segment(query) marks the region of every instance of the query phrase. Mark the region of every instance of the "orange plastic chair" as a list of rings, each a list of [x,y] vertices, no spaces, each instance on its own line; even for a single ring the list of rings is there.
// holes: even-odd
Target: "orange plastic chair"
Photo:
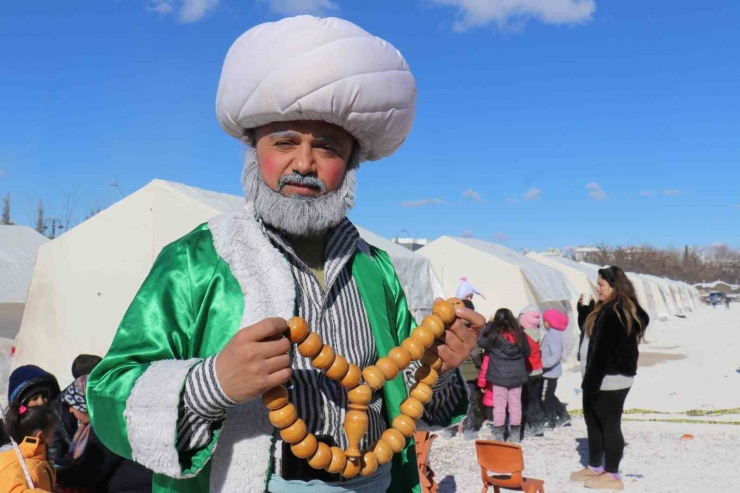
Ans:
[[[438,436],[425,431],[414,432],[414,438],[416,451],[417,463],[422,491],[422,493],[436,493],[438,490],[438,485],[434,480],[435,475],[428,464],[428,460],[432,442]]]
[[[544,481],[530,478],[525,478],[521,475],[524,468],[524,462],[521,445],[485,440],[475,440],[478,462],[481,468],[483,487],[482,493],[486,493],[492,485],[495,493],[500,493],[500,489],[519,491],[527,493],[544,493]],[[489,472],[495,474],[489,476]]]

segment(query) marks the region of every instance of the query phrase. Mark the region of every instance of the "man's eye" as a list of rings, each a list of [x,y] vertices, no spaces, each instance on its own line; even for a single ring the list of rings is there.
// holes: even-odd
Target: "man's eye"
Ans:
[[[290,141],[278,141],[276,144],[277,146],[284,147],[293,145],[294,144]]]

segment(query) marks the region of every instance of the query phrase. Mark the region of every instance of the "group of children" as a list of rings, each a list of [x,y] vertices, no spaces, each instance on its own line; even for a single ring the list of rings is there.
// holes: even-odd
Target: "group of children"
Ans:
[[[541,315],[536,307],[528,306],[516,318],[509,309],[499,309],[483,330],[478,345],[484,353],[477,384],[484,392],[482,403],[486,417],[492,429],[494,440],[518,443],[523,437],[543,435],[544,430],[566,425],[571,421],[565,407],[555,395],[558,379],[562,374],[562,362],[567,357],[562,333],[568,328],[569,320],[567,315],[555,309],[546,311]],[[509,426],[508,434],[506,428],[507,415]]]
[[[101,443],[91,426],[87,407],[86,388],[88,375],[101,359],[91,355],[80,355],[73,364],[72,371],[75,381],[62,391],[55,377],[37,366],[30,365],[18,367],[10,376],[8,396],[9,405],[3,417],[0,456],[0,493],[50,492],[61,493],[76,492],[124,493],[150,492],[152,476],[144,467],[114,454]]]

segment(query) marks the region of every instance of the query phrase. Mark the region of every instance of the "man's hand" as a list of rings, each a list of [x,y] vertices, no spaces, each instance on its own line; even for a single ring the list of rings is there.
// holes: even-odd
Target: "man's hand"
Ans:
[[[485,317],[475,311],[465,308],[456,308],[457,320],[448,328],[440,338],[436,340],[429,350],[439,356],[443,363],[440,374],[444,374],[460,366],[465,359],[469,356],[471,352],[477,345],[478,338],[486,322]],[[464,322],[469,324],[467,327]]]
[[[245,402],[260,396],[269,390],[285,383],[291,378],[292,372],[289,353],[290,341],[284,335],[287,328],[287,322],[281,318],[267,318],[236,333],[216,358],[216,371],[219,382],[227,396],[238,403]]]

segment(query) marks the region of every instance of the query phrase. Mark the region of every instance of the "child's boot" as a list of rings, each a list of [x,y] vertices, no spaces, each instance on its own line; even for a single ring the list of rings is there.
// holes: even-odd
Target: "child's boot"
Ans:
[[[495,426],[494,425],[493,430],[492,440],[495,441],[503,442],[504,441],[504,437],[505,427],[503,426]]]
[[[510,432],[508,442],[516,444],[521,443],[521,426],[511,426],[510,428]]]

